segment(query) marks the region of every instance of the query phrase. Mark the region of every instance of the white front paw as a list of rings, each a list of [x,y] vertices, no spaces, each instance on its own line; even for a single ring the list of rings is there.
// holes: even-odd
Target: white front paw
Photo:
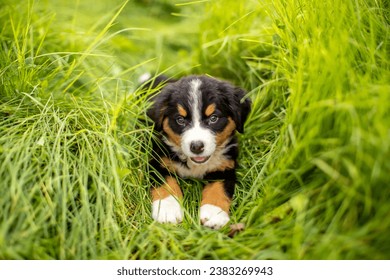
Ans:
[[[209,204],[204,204],[200,209],[200,219],[202,224],[207,227],[214,229],[218,229],[222,227],[228,223],[230,219],[228,214],[219,207]]]
[[[152,216],[154,220],[159,222],[162,223],[172,223],[176,224],[182,222],[183,218],[183,211],[178,201],[174,196],[171,195],[166,198],[159,200],[155,200],[152,205]]]

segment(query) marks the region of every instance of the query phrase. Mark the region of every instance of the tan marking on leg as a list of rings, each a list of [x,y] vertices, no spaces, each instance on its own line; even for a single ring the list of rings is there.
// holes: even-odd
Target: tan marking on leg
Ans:
[[[179,135],[175,133],[169,125],[168,118],[165,118],[163,122],[163,128],[164,132],[168,135],[169,140],[170,140],[175,144],[178,146],[180,146],[181,139]]]
[[[166,183],[161,186],[157,188],[153,188],[151,192],[152,197],[152,201],[159,200],[166,198],[171,195],[179,199],[181,199],[183,196],[182,192],[175,178],[168,176],[166,179]]]
[[[226,160],[222,160],[220,165],[217,167],[211,170],[210,171],[210,172],[223,171],[227,170],[228,169],[234,169],[235,167],[235,161],[230,159],[224,159]]]
[[[178,111],[181,116],[186,117],[187,115],[187,111],[180,105],[177,106]]]
[[[228,119],[228,123],[224,130],[216,135],[216,142],[218,146],[222,145],[233,133],[236,128],[236,125],[234,121],[229,117]]]
[[[215,112],[216,106],[215,104],[212,104],[208,105],[208,106],[205,111],[205,115],[208,117],[210,116]]]
[[[213,182],[206,185],[202,193],[202,197],[201,206],[202,206],[206,204],[210,204],[219,207],[228,214],[230,208],[231,200],[226,194],[223,186],[223,182]]]

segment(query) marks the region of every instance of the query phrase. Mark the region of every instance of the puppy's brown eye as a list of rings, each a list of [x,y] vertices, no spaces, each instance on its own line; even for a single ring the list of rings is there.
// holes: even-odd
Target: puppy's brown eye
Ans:
[[[209,118],[209,123],[211,124],[215,123],[219,120],[218,116],[214,115],[211,115]]]
[[[177,124],[181,126],[185,126],[186,124],[186,119],[185,121],[184,117],[180,116],[179,115],[176,119]]]

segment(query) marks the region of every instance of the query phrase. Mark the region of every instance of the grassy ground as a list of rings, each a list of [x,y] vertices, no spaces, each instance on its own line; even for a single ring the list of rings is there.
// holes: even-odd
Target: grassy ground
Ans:
[[[71,4],[66,1],[25,1],[19,5],[10,0],[1,0],[0,13],[0,259],[390,259],[390,203],[390,161],[389,8],[386,1],[289,0],[241,1],[232,0],[183,2],[165,1],[77,1]],[[147,105],[144,95],[137,88],[137,76],[147,71],[177,76],[193,73],[206,73],[227,79],[247,89],[253,101],[253,109],[241,138],[239,180],[232,210],[232,222],[244,222],[247,228],[232,239],[227,236],[228,229],[213,231],[199,225],[198,208],[202,184],[191,180],[181,182],[185,194],[186,220],[179,226],[155,224],[150,217],[148,162],[152,129],[143,122]]]

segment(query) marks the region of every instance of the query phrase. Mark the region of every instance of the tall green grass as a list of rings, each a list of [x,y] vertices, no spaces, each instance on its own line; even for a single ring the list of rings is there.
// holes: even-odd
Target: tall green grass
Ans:
[[[390,156],[389,16],[385,1],[249,1],[215,1],[183,2],[174,6],[171,1],[157,1],[152,5],[147,1],[81,1],[77,3],[33,1],[17,4],[12,1],[3,1],[0,11],[0,259],[366,259],[388,259],[390,250],[388,213]],[[146,94],[137,88],[137,77],[146,71],[177,76],[193,73],[205,73],[225,78],[246,89],[253,102],[253,109],[240,140],[241,149],[237,188],[232,210],[232,223],[245,222],[245,230],[232,238],[227,237],[228,228],[214,232],[199,225],[198,208],[202,188],[201,181],[180,180],[184,192],[185,220],[180,226],[156,224],[150,217],[148,165],[152,128],[145,123]]]

